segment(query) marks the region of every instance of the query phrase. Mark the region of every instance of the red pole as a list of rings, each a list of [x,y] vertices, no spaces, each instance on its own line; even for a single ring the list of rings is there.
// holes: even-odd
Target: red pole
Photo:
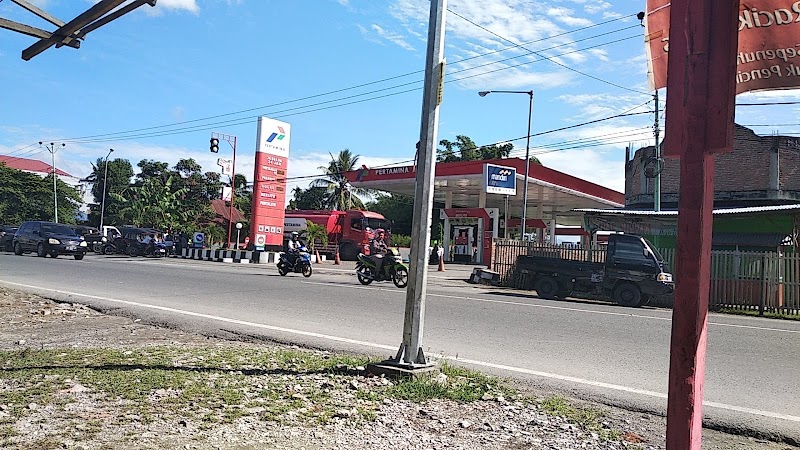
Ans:
[[[668,450],[701,450],[702,410],[707,340],[707,321],[709,296],[714,187],[714,154],[732,149],[735,93],[736,59],[739,0],[673,0],[671,4],[668,63],[665,149],[667,156],[680,157],[680,179],[676,265],[676,286],[672,325],[666,443]]]
[[[234,190],[235,192],[235,172],[236,152],[237,140],[236,136],[233,136],[233,153],[231,181],[231,197],[229,209],[229,215],[228,238],[228,248],[231,248],[232,226],[233,218],[232,214],[234,202],[235,195]],[[238,240],[237,242],[237,249],[238,247]]]

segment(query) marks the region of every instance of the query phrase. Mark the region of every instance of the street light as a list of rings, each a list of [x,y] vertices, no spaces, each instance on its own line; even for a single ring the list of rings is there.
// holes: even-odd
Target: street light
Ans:
[[[50,142],[49,147],[45,144],[45,148],[51,153],[52,157],[52,165],[51,165],[53,177],[53,183],[54,205],[54,222],[58,223],[57,198],[57,175],[55,165],[55,153],[57,150],[54,143]],[[65,147],[65,143],[61,143],[62,148]],[[44,143],[40,141],[39,144],[40,146]]]
[[[526,227],[526,217],[528,194],[528,189],[529,169],[530,163],[529,159],[530,147],[531,123],[532,118],[533,90],[527,91],[518,91],[495,90],[491,91],[479,91],[479,96],[484,97],[491,93],[500,93],[525,94],[529,96],[529,111],[527,127],[525,166],[525,173],[523,195],[523,201],[521,219],[521,239],[524,239]]]
[[[241,222],[237,222],[236,224],[237,234],[236,246],[234,247],[238,250],[239,249],[240,235],[240,231],[243,227],[243,225]]]
[[[112,147],[105,158],[104,167],[105,172],[104,174],[103,193],[101,203],[100,231],[100,232],[103,237],[105,234],[103,229],[104,221],[104,206],[106,198],[107,192],[107,183],[108,163],[108,159],[110,155],[114,150]]]

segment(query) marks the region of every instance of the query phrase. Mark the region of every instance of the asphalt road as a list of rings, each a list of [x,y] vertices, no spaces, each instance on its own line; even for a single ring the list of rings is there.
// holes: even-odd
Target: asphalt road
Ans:
[[[386,282],[361,287],[351,272],[320,265],[309,280],[295,273],[281,278],[273,266],[240,265],[183,260],[88,256],[82,262],[63,257],[56,259],[0,253],[0,285],[46,295],[52,298],[84,303],[118,314],[133,315],[147,321],[210,333],[253,335],[283,342],[387,356],[394,354],[401,341],[405,292]],[[596,302],[541,300],[532,293],[465,284],[466,271],[451,270],[443,273],[431,272],[426,309],[424,344],[427,353],[441,355],[489,372],[524,380],[534,387],[648,411],[664,412],[666,403],[671,317],[670,310],[625,308]],[[707,423],[730,429],[740,428],[789,437],[800,443],[800,404],[797,388],[800,377],[800,322],[785,321],[711,314],[709,320],[708,354],[704,409]]]

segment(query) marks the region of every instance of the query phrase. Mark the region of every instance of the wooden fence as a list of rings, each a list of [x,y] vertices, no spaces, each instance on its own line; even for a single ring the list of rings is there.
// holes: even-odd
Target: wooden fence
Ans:
[[[755,310],[761,313],[772,312],[793,315],[800,315],[800,255],[796,254],[787,255],[776,252],[759,252],[713,251],[711,263],[710,308],[716,309],[725,308]],[[521,255],[549,256],[575,260],[604,262],[606,253],[604,247],[567,247],[543,245],[538,243],[512,240],[496,239],[494,243],[493,260],[493,269],[500,274],[501,285],[518,288],[529,288],[531,283],[515,270],[517,257]],[[671,272],[675,272],[675,249],[659,249]],[[659,303],[665,307],[670,304]]]

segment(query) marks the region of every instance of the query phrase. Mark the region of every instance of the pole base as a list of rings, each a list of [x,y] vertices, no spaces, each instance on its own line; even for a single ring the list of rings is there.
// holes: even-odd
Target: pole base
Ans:
[[[425,376],[430,376],[439,370],[434,364],[421,365],[413,364],[408,364],[390,359],[381,362],[368,364],[367,369],[368,373],[378,376],[384,376],[388,378],[419,378]]]

